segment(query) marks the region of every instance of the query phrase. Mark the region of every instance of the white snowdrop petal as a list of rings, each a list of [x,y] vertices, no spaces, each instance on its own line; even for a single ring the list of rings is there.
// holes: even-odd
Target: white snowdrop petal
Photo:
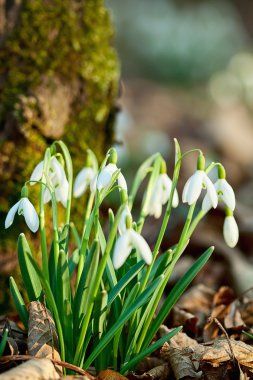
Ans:
[[[51,159],[50,166],[55,174],[56,177],[59,182],[63,181],[66,177],[65,172],[63,167],[60,163],[56,158],[54,155]]]
[[[30,181],[40,181],[42,177],[43,171],[43,169],[44,161],[41,161],[35,168],[32,173],[30,179]],[[36,183],[31,183],[31,185],[33,185]]]
[[[96,173],[92,179],[90,185],[90,190],[93,194],[94,193],[96,192],[97,184],[97,180],[98,176]]]
[[[185,196],[186,202],[190,205],[191,205],[196,202],[200,195],[202,188],[203,179],[204,173],[202,170],[197,170],[190,178],[189,185],[188,183],[187,193]]]
[[[174,191],[172,203],[172,207],[176,208],[179,204],[179,198],[178,193],[176,188]]]
[[[131,213],[128,205],[126,205],[123,210],[122,212],[118,226],[118,229],[121,236],[126,230],[126,218],[127,216],[131,216]]]
[[[69,187],[68,181],[66,179],[62,181],[59,186],[58,185],[55,189],[56,200],[61,202],[64,207],[66,208],[67,206],[68,193]]]
[[[122,173],[120,173],[118,177],[118,184],[122,189],[127,191],[127,184],[125,179]]]
[[[125,233],[118,238],[115,244],[113,256],[113,260],[112,258],[114,269],[118,269],[123,265],[130,254],[132,249],[132,246],[130,240],[129,230],[128,229]]]
[[[223,231],[224,239],[227,245],[232,248],[235,247],[239,239],[239,230],[236,222],[234,217],[232,216],[227,216],[225,219],[223,227]]]
[[[182,197],[182,201],[183,203],[187,203],[187,196],[189,188],[190,183],[191,181],[191,177],[190,177],[185,184],[183,190]]]
[[[202,210],[205,214],[206,213],[212,208],[212,205],[209,194],[207,192],[203,200],[202,205]]]
[[[221,179],[220,190],[221,190],[223,194],[220,196],[223,202],[233,211],[234,211],[236,203],[235,196],[232,186],[224,179]]]
[[[139,252],[144,261],[149,265],[152,263],[152,253],[148,244],[144,238],[142,236],[132,229],[130,231],[129,229],[131,236],[131,240],[133,245]]]
[[[161,189],[161,201],[163,205],[167,202],[170,196],[172,187],[172,182],[168,175],[164,173],[159,176],[157,183],[157,187],[159,186]]]
[[[48,203],[51,199],[51,194],[48,188],[46,188],[44,192],[44,196],[43,201],[44,204]]]
[[[113,174],[117,169],[116,165],[112,164],[109,164],[103,168],[98,176],[97,181],[97,188],[99,191],[109,185]]]
[[[89,185],[94,174],[93,170],[91,168],[87,167],[85,167],[79,172],[75,180],[73,188],[73,193],[74,197],[78,198],[79,197],[85,192],[88,186]]]
[[[203,180],[203,181],[206,186],[207,192],[209,196],[210,200],[211,203],[213,208],[216,208],[218,204],[218,198],[216,190],[214,185],[210,179],[207,175],[208,174],[204,173]]]
[[[20,204],[20,199],[18,202],[11,207],[6,217],[5,222],[5,227],[6,229],[12,225],[15,215],[18,209]]]
[[[161,217],[162,211],[162,204],[157,202],[153,207],[153,212],[152,216],[153,214],[155,218],[158,219]]]
[[[22,198],[22,202],[23,214],[27,225],[32,232],[36,232],[38,230],[39,226],[39,220],[38,215],[34,207],[28,198]]]

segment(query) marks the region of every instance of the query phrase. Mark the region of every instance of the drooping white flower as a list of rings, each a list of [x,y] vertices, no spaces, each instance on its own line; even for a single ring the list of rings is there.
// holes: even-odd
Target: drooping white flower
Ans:
[[[213,208],[216,208],[218,203],[218,199],[216,191],[214,185],[207,175],[204,170],[197,170],[187,181],[184,187],[182,197],[183,203],[187,203],[191,205],[197,201],[200,195],[203,188],[204,186],[206,189],[211,203]]]
[[[148,215],[152,215],[156,218],[160,218],[162,211],[162,206],[168,202],[171,193],[172,187],[172,182],[168,175],[165,173],[161,173],[158,178],[153,191],[148,208]],[[179,202],[179,199],[178,194],[176,188],[173,195],[172,205],[173,207],[177,207]]]
[[[25,219],[27,225],[31,231],[35,233],[38,230],[39,226],[39,220],[38,215],[34,207],[27,197],[22,197],[16,204],[12,206],[7,215],[5,221],[5,228],[9,228],[12,224],[16,213],[17,211],[19,215],[23,215]]]
[[[64,207],[66,207],[67,203],[68,194],[69,186],[63,166],[60,163],[54,155],[50,160],[50,165],[48,173],[48,179],[49,185],[54,187],[55,190],[56,200],[61,202]],[[43,171],[44,161],[41,161],[35,168],[30,178],[30,181],[40,181],[43,175]],[[44,192],[44,203],[48,203],[51,199],[51,193],[47,187]]]
[[[235,195],[232,186],[227,182],[225,178],[220,178],[215,182],[214,186],[218,196],[218,200],[222,201],[225,205],[226,206],[233,211],[234,211],[236,203],[235,199]],[[205,212],[209,211],[212,207],[212,205],[209,194],[207,193],[203,200],[202,206],[202,210]]]
[[[130,210],[128,205],[126,204],[122,212],[118,226],[118,229],[121,236],[127,229],[126,224],[127,217],[132,218]]]
[[[138,251],[145,262],[150,265],[152,261],[152,253],[149,246],[144,238],[139,234],[131,228],[125,231],[118,239],[116,242],[113,255],[113,264],[115,269],[119,269],[124,263],[134,248]]]
[[[97,188],[99,191],[107,187],[110,183],[112,179],[113,174],[118,170],[118,167],[113,163],[109,163],[102,169],[97,178],[97,185],[96,183]],[[127,186],[126,181],[122,173],[119,173],[119,175],[117,179],[119,187],[127,191]]]
[[[84,194],[88,187],[92,182],[94,178],[95,176],[96,178],[96,172],[93,168],[89,167],[84,167],[78,174],[75,180],[73,189],[73,193],[74,197],[78,198],[79,197],[83,194]]]
[[[237,224],[233,215],[229,215],[225,217],[223,228],[223,233],[224,239],[227,245],[232,248],[235,247],[239,239],[239,230]]]

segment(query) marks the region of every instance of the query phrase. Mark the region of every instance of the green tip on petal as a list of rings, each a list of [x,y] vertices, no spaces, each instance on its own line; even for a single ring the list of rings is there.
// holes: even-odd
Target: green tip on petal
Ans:
[[[164,159],[162,159],[161,162],[160,170],[160,174],[166,174],[167,172],[167,167],[166,163]]]
[[[221,164],[219,164],[218,169],[218,178],[221,179],[225,179],[226,177],[226,172],[224,166]]]
[[[205,158],[203,154],[199,154],[197,164],[197,170],[199,170],[204,171],[205,169]]]
[[[230,208],[226,207],[225,210],[225,215],[228,216],[233,216],[233,212]]]
[[[28,187],[25,185],[24,185],[21,190],[21,198],[25,198],[24,197],[28,198]]]
[[[127,215],[126,218],[126,228],[129,229],[132,227],[132,216],[131,215]]]
[[[118,157],[116,149],[112,148],[111,147],[110,152],[109,163],[116,164],[117,162]]]
[[[121,205],[122,204],[123,204],[127,203],[128,199],[128,195],[126,190],[124,189],[123,188],[120,192]]]
[[[92,166],[92,158],[90,152],[89,154],[89,150],[87,153],[86,162],[86,167],[92,168],[93,164]]]

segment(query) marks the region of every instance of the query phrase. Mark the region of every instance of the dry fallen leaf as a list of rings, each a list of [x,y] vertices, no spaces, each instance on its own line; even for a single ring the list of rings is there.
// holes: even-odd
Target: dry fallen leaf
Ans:
[[[97,380],[129,380],[126,377],[115,371],[107,369],[107,370],[100,371],[98,375]]]
[[[201,314],[208,316],[210,313],[212,303],[214,294],[214,292],[211,288],[206,286],[202,284],[197,285],[192,287],[184,293],[177,304],[177,306],[189,312],[198,317]]]
[[[144,374],[138,375],[135,373],[131,372],[128,376],[129,379],[132,380],[139,380],[137,379],[146,380],[165,380],[169,378],[170,370],[168,364],[164,364],[153,368],[147,372],[142,373]]]
[[[32,359],[0,375],[0,380],[55,380],[60,379],[60,377],[56,370],[54,366],[49,359]]]
[[[36,301],[32,301],[29,305],[28,337],[27,342],[28,348],[28,352],[30,355],[42,358],[42,357],[53,358],[51,359],[61,360],[58,351],[58,338],[54,321],[49,310],[41,303]]]
[[[227,339],[222,338],[214,341],[214,344],[205,351],[202,357],[202,361],[210,362],[214,367],[218,367],[222,363],[227,361],[231,361],[231,354]],[[236,341],[230,338],[230,343],[232,348],[233,354],[235,358],[238,362],[240,366],[243,366],[250,370],[253,374],[253,347],[241,341]]]

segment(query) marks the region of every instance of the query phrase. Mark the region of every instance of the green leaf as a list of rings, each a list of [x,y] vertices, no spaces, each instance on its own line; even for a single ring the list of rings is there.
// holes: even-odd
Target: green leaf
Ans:
[[[120,373],[125,374],[129,369],[133,369],[139,362],[163,345],[163,344],[169,340],[180,331],[182,330],[182,326],[179,326],[158,340],[153,344],[146,349],[142,351],[131,360],[127,363],[122,366]]]
[[[65,249],[66,245],[68,241],[69,235],[69,226],[67,223],[60,232],[59,230],[59,249],[62,250],[60,249]]]
[[[120,293],[129,283],[141,270],[144,266],[145,265],[144,261],[140,261],[132,267],[119,281],[111,291],[109,292],[108,297],[108,303],[107,307],[110,306],[115,299]]]
[[[129,319],[134,313],[138,309],[148,302],[149,299],[152,294],[161,280],[162,279],[158,277],[143,293],[139,295],[133,303],[121,314],[120,318],[117,319],[115,323],[110,329],[104,336],[99,343],[92,352],[84,364],[83,369],[87,369],[94,360],[107,345],[119,330]]]
[[[6,345],[8,337],[8,332],[9,332],[8,328],[5,328],[3,332],[3,333],[0,344],[0,358],[3,355]]]
[[[20,319],[24,325],[26,330],[28,329],[28,319],[29,317],[28,312],[26,308],[25,303],[21,294],[13,277],[10,277],[10,291]]]
[[[30,301],[42,300],[42,288],[40,280],[34,268],[31,264],[30,257],[34,258],[33,257],[29,246],[25,236],[22,232],[18,239],[18,258],[21,272],[23,281]]]
[[[204,252],[201,256],[191,267],[185,274],[176,284],[173,288],[163,304],[163,305],[156,317],[148,332],[144,342],[142,348],[146,348],[155,335],[161,325],[167,317],[172,308],[188,286],[202,268],[206,263],[210,257],[215,247],[211,247]]]
[[[79,261],[79,250],[80,249],[76,248],[73,253],[70,257],[68,261],[68,264],[70,276],[72,276],[72,274],[73,274],[76,267]]]
[[[81,239],[74,223],[72,221],[70,224],[70,228],[72,232],[75,242],[78,248],[80,248],[81,244]]]

